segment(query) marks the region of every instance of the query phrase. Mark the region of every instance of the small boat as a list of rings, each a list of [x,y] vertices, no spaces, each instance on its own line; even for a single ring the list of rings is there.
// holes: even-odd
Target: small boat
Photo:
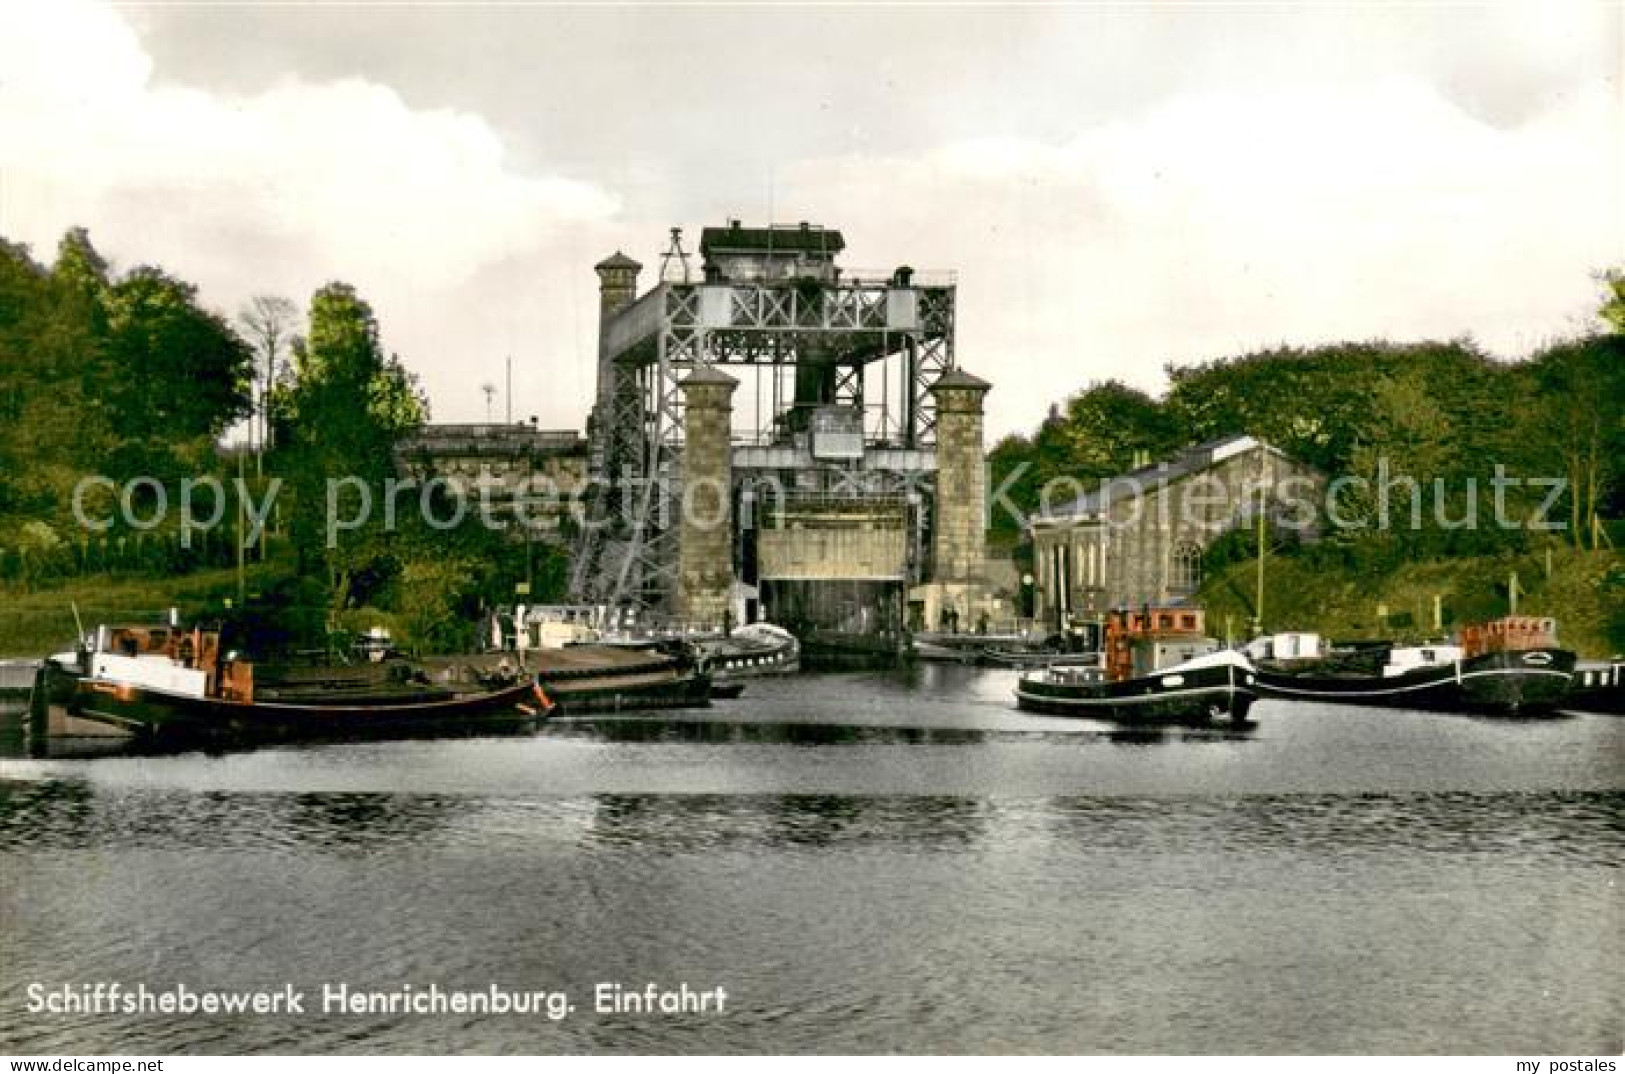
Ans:
[[[1105,623],[1105,648],[1095,666],[1056,664],[1021,676],[1015,689],[1019,709],[1054,715],[1091,717],[1130,723],[1203,723],[1225,717],[1242,724],[1256,696],[1253,686],[1253,667],[1246,657],[1203,635],[1200,609],[1177,607],[1112,612]]]
[[[933,662],[998,667],[1038,667],[1066,661],[1085,663],[1093,662],[1095,653],[1073,653],[1061,644],[1059,635],[1046,640],[1036,642],[1017,636],[951,635],[916,635],[911,638],[912,655],[915,659]]]
[[[1561,707],[1567,710],[1583,712],[1625,715],[1625,661],[1617,657],[1611,663],[1589,663],[1578,665],[1573,673],[1571,689]]]
[[[981,647],[971,640],[969,644],[960,643],[957,638],[946,635],[930,635],[914,634],[910,640],[910,655],[916,659],[943,663],[976,664],[980,657]]]
[[[743,694],[746,684],[740,680],[730,682],[713,682],[710,691],[710,697],[714,700],[730,700],[739,698]]]
[[[1461,629],[1457,643],[1406,645],[1379,644],[1316,652],[1304,647],[1286,657],[1258,641],[1249,646],[1257,661],[1259,694],[1286,699],[1502,715],[1527,715],[1549,712],[1563,702],[1569,691],[1576,658],[1574,653],[1557,647],[1555,622],[1547,617],[1508,617]]]
[[[721,683],[742,679],[790,673],[800,670],[800,644],[790,632],[772,624],[761,622],[735,628],[728,635],[695,640],[703,667],[713,680],[713,696],[726,696],[715,692]]]
[[[1102,643],[1102,622],[1095,620],[1073,622],[1069,619],[1064,629],[1046,634],[1000,633],[915,633],[911,638],[913,654],[917,659],[993,667],[1016,668],[1052,666],[1063,663],[1081,665],[1096,664]]]
[[[254,662],[224,648],[219,628],[102,626],[89,646],[46,660],[37,673],[30,704],[30,730],[35,737],[126,737],[152,742],[295,740],[308,737],[380,735],[486,726],[520,726],[546,717],[554,705],[530,676],[514,675],[475,682],[439,685],[388,671],[351,676],[332,670],[294,682],[268,677],[257,687]]]
[[[1070,666],[1099,666],[1099,654],[1092,652],[1075,652],[1004,647],[989,647],[980,652],[978,662],[985,666],[1011,668]]]
[[[707,706],[712,698],[712,679],[701,667],[693,646],[679,640],[665,640],[638,645],[597,643],[540,650],[525,654],[527,668],[534,669],[536,680],[565,716],[587,713]]]

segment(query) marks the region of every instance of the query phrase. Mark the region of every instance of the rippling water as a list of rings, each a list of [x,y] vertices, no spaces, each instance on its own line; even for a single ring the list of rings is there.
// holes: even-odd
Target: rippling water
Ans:
[[[422,1051],[1619,1052],[1624,1018],[1625,720],[1600,716],[1522,722],[1263,702],[1254,728],[1129,733],[1102,723],[1025,716],[1010,708],[1011,674],[931,667],[903,675],[825,675],[752,683],[745,697],[701,712],[556,722],[534,736],[283,748],[217,755],[0,762],[0,1051]],[[525,1015],[28,1015],[26,986],[97,981],[197,989],[399,987],[566,989],[578,1010],[561,1022]],[[594,984],[724,986],[730,1002],[722,1015],[640,1016],[593,1013]]]

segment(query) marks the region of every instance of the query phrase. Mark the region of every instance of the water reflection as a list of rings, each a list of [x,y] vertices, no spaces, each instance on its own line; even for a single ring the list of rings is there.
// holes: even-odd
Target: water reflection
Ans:
[[[285,744],[261,739],[210,739],[206,741],[173,740],[157,742],[144,739],[109,736],[53,736],[40,741],[31,740],[22,717],[0,717],[0,759],[85,760],[116,757],[162,758],[192,755],[217,758]],[[540,732],[541,724],[521,724],[512,726],[492,725],[422,729],[382,729],[372,732],[343,731],[330,734],[303,734],[297,744],[313,746],[377,742],[453,741],[481,738],[532,738]]]
[[[431,840],[463,817],[482,808],[478,799],[461,796],[384,794],[249,794],[212,792],[197,795],[162,791],[109,791],[78,780],[27,782],[0,781],[0,852],[31,849],[132,848],[161,849],[277,849],[374,850]]]
[[[991,806],[983,800],[953,797],[814,795],[701,795],[663,796],[606,794],[593,796],[594,814],[584,836],[593,844],[642,848],[649,851],[671,852],[762,847],[843,847],[903,844],[922,850],[968,845],[984,833]]]
[[[1249,740],[1259,729],[1255,721],[1240,724],[1218,723],[1208,726],[1168,725],[1137,726],[1127,725],[1114,726],[1098,733],[1101,738],[1116,745],[1137,746],[1213,742],[1235,742]]]
[[[734,744],[816,747],[833,746],[975,746],[993,743],[1044,742],[1067,743],[1096,740],[1125,745],[1245,741],[1255,735],[1257,724],[1219,724],[1203,727],[1164,725],[1141,727],[1120,725],[1105,721],[1020,716],[1024,726],[999,729],[981,727],[903,726],[831,722],[806,722],[663,714],[645,716],[587,717],[553,721],[541,731],[545,736],[563,739],[588,739],[609,743],[729,745]]]
[[[863,745],[976,745],[1000,736],[1000,732],[954,728],[865,726],[833,723],[758,722],[736,720],[657,716],[642,718],[559,720],[548,726],[545,734],[561,738],[587,738],[612,743],[766,744],[798,746]]]
[[[1162,851],[1199,845],[1206,852],[1298,851],[1352,858],[1398,852],[1446,856],[1487,856],[1509,860],[1569,861],[1610,867],[1625,858],[1625,792],[1602,792],[1494,793],[1316,794],[1178,798],[1054,798],[1043,809],[1046,827],[1056,839],[1104,848]]]

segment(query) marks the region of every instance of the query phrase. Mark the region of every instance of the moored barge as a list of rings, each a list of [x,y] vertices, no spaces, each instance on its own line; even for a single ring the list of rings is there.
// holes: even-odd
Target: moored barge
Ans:
[[[1187,607],[1113,611],[1105,623],[1105,647],[1097,666],[1050,666],[1021,676],[1016,689],[1017,705],[1023,710],[1054,715],[1089,717],[1131,723],[1204,723],[1223,718],[1244,723],[1255,698],[1253,669],[1246,657],[1203,635],[1201,610]]]
[[[554,706],[530,676],[513,675],[457,684],[432,684],[409,671],[346,675],[338,671],[302,682],[256,681],[256,664],[225,648],[218,628],[103,626],[87,647],[44,661],[37,674],[30,701],[29,730],[36,742],[55,737],[120,737],[155,743],[207,741],[257,742],[322,737],[387,735],[477,727],[514,728],[542,719]]]
[[[1260,694],[1284,699],[1498,715],[1534,715],[1550,712],[1563,703],[1571,687],[1576,655],[1557,646],[1555,621],[1548,618],[1511,616],[1462,629],[1456,643],[1368,646],[1346,652],[1290,660],[1263,658],[1258,663],[1257,684]]]
[[[711,700],[712,678],[701,668],[693,647],[677,639],[636,645],[585,644],[525,653],[526,666],[534,671],[536,680],[558,707],[560,715],[708,706]]]

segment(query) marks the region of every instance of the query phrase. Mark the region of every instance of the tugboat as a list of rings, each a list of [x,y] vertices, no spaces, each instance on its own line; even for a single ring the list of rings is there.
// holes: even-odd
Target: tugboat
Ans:
[[[1205,636],[1201,609],[1178,606],[1115,611],[1106,618],[1102,658],[1093,666],[1055,665],[1021,676],[1016,689],[1017,705],[1023,710],[1054,715],[1090,717],[1132,723],[1204,723],[1224,717],[1243,724],[1256,695],[1253,687],[1254,669],[1246,657]]]
[[[367,661],[358,667],[315,669],[304,674],[272,673],[225,646],[220,627],[185,629],[174,626],[103,626],[78,650],[47,659],[38,670],[30,703],[30,734],[38,741],[57,736],[124,737],[152,743],[207,741],[270,741],[525,725],[546,716],[554,705],[530,676],[508,675],[453,685],[429,683],[407,665]]]
[[[1261,645],[1278,639],[1261,639],[1250,648],[1258,659],[1257,684],[1260,694],[1287,699],[1503,715],[1528,715],[1549,712],[1560,704],[1570,689],[1576,654],[1558,647],[1555,621],[1549,618],[1510,616],[1461,629],[1456,643],[1406,646],[1383,644],[1285,659]]]

